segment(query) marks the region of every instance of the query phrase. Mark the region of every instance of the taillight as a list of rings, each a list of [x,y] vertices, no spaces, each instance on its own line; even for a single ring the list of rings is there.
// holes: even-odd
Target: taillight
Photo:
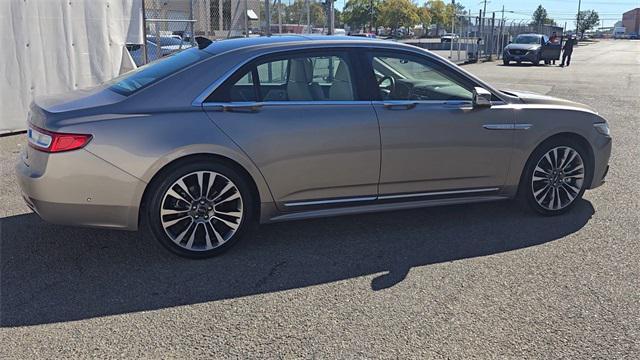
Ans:
[[[29,144],[32,148],[42,151],[52,153],[68,151],[79,149],[87,145],[93,135],[83,134],[61,133],[46,130],[30,125],[27,133]]]

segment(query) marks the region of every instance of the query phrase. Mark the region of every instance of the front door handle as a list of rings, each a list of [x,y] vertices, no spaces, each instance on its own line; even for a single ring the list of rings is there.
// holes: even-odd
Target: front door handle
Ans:
[[[237,112],[250,112],[252,113],[260,111],[260,110],[262,106],[261,104],[249,104],[247,105],[223,105],[222,107],[222,111]]]
[[[229,104],[204,104],[205,108],[209,110],[225,112],[244,112],[251,113],[258,112],[261,108],[263,104],[257,103],[253,103],[235,104],[231,103]]]
[[[383,103],[384,108],[391,110],[398,110],[396,109],[405,110],[409,110],[414,108],[418,105],[417,104],[416,102],[386,102],[388,103]]]

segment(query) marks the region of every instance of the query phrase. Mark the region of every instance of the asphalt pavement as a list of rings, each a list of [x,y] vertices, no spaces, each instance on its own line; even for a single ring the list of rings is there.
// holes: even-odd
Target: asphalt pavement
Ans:
[[[199,261],[184,260],[167,253],[148,234],[66,227],[44,223],[22,203],[12,169],[25,136],[0,137],[0,358],[138,357],[145,358],[229,357],[254,358],[640,358],[640,42],[604,41],[575,49],[571,66],[504,66],[497,62],[468,65],[465,69],[501,87],[539,92],[587,103],[609,120],[614,143],[607,184],[588,193],[572,212],[558,217],[541,217],[522,210],[511,201],[382,213],[266,225],[222,257]]]

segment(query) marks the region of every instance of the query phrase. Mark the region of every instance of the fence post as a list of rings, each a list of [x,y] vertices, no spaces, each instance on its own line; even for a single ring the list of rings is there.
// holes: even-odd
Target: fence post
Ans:
[[[270,4],[270,0],[265,0],[265,26],[266,24],[265,35],[267,35],[267,36],[271,34],[271,17]]]
[[[494,50],[494,43],[493,39],[495,26],[495,12],[492,13],[491,28],[490,35],[488,43],[489,47],[489,59],[491,62],[493,54]]]
[[[143,29],[142,33],[143,37],[142,42],[143,40],[142,48],[143,64],[147,64],[148,63],[147,44],[146,40],[147,34],[146,21],[145,0],[142,0],[142,25]]]
[[[194,15],[193,2],[196,0],[190,0],[190,11],[189,20],[192,20],[189,25],[190,35],[190,43],[195,46],[194,24]],[[184,33],[183,36],[184,38]]]

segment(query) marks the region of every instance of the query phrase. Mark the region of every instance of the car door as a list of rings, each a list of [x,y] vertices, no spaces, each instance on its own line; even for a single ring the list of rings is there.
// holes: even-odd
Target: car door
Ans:
[[[560,55],[560,44],[556,43],[550,42],[548,37],[542,35],[541,60],[558,60]]]
[[[472,92],[477,83],[441,62],[424,55],[397,51],[370,51],[367,56],[369,68],[371,87],[376,89],[374,104],[381,128],[382,159],[379,192],[380,198],[421,196],[431,192],[476,193],[497,191],[504,184],[512,149],[514,118],[513,110],[497,101],[490,107],[474,108],[472,104]]]
[[[278,53],[262,57],[241,68],[210,96],[204,107],[210,118],[243,149],[261,171],[279,207],[285,210],[293,210],[376,199],[380,167],[380,139],[378,121],[369,100],[361,97],[356,85],[358,73],[348,50],[326,50]]]

